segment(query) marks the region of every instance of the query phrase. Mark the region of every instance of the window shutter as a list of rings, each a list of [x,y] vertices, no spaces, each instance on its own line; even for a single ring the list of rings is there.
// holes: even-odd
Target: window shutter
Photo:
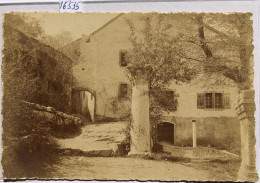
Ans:
[[[197,108],[200,109],[204,109],[205,107],[205,97],[204,93],[198,93],[197,96]]]
[[[230,109],[231,108],[230,101],[230,94],[226,93],[224,93],[223,96],[223,105],[224,109]]]

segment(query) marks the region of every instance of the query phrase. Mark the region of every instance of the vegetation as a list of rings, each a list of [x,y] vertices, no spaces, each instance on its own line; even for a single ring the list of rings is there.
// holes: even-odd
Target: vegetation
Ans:
[[[143,17],[144,27],[139,33],[132,22],[128,19],[126,20],[129,25],[131,33],[129,38],[132,47],[128,50],[127,54],[129,77],[131,82],[135,84],[135,77],[140,73],[148,74],[150,105],[150,119],[152,128],[153,140],[154,146],[157,142],[157,125],[158,121],[162,120],[163,114],[165,112],[175,111],[177,108],[177,100],[169,100],[169,95],[168,88],[173,80],[178,83],[190,81],[195,76],[196,72],[192,66],[193,65],[187,63],[187,60],[183,60],[179,53],[184,51],[176,43],[180,38],[177,36],[171,34],[172,25],[163,23],[163,17],[157,14],[153,16],[147,15]]]
[[[48,122],[45,118],[35,115],[30,107],[23,104],[23,101],[33,102],[41,105],[50,106],[64,112],[69,112],[70,95],[71,85],[71,61],[61,53],[48,46],[43,44],[38,41],[43,33],[43,31],[37,21],[27,22],[25,18],[13,13],[4,15],[4,43],[2,69],[3,91],[3,96],[2,109],[3,119],[2,123],[3,127],[3,153],[2,162],[5,178],[17,178],[37,176],[44,177],[44,169],[47,162],[53,162],[53,155],[56,146],[54,140],[49,136],[50,132],[53,128],[53,123]]]
[[[203,75],[199,80],[209,84],[213,77],[213,85],[235,84],[239,89],[248,89],[252,87],[253,74],[252,55],[253,48],[252,43],[252,21],[250,20],[251,14],[245,13],[223,14],[198,14],[194,13],[186,14],[181,13],[173,14],[161,14],[153,13],[142,16],[141,20],[145,25],[141,28],[130,19],[126,19],[130,29],[130,34],[129,39],[132,47],[127,52],[128,70],[129,78],[134,85],[137,73],[146,73],[149,81],[150,113],[150,119],[152,127],[152,132],[155,144],[157,138],[156,128],[157,122],[161,120],[164,113],[176,110],[177,104],[177,100],[170,100],[167,91],[171,83],[175,83],[188,82]]]

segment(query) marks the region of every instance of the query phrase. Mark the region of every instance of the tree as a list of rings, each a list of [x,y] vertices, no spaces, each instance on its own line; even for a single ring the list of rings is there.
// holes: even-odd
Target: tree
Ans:
[[[71,33],[67,31],[63,31],[56,35],[55,36],[45,35],[44,39],[41,39],[43,43],[44,43],[51,46],[52,47],[58,50],[60,50],[66,45],[72,42],[73,40]]]
[[[168,100],[166,93],[168,87],[171,82],[188,82],[201,74],[200,82],[207,81],[213,77],[214,79],[214,85],[235,84],[240,89],[247,89],[251,87],[253,70],[252,63],[252,22],[250,19],[251,14],[246,13],[220,14],[221,13],[213,14],[182,13],[172,14],[158,14],[154,13],[143,15],[141,19],[144,25],[141,30],[136,28],[141,24],[136,25],[129,19],[126,20],[130,28],[130,35],[129,39],[131,46],[127,55],[129,78],[134,83],[135,76],[138,70],[149,72],[149,82],[150,88],[149,92],[150,100],[150,120],[155,132],[156,130],[156,122],[162,119],[163,113],[175,110],[177,105],[176,101]]]
[[[128,69],[130,81],[133,83],[135,82],[135,77],[138,71],[149,72],[149,87],[150,109],[150,120],[152,128],[153,143],[157,143],[157,122],[162,120],[163,114],[165,112],[175,111],[177,107],[177,100],[169,100],[168,88],[172,81],[179,82],[189,82],[196,74],[195,66],[186,59],[184,59],[180,53],[184,52],[181,47],[177,44],[180,40],[180,36],[172,34],[173,26],[170,24],[164,21],[165,16],[157,14],[148,14],[143,16],[141,20],[144,24],[144,27],[140,31],[136,29],[133,23],[130,19],[126,19],[127,22],[130,28],[130,35],[129,40],[131,44],[131,48],[128,50],[127,55]]]
[[[253,83],[252,77],[253,75],[253,64],[252,53],[253,49],[252,40],[253,37],[252,20],[250,20],[251,14],[249,13],[218,14],[206,14],[194,14],[191,18],[198,27],[198,36],[196,40],[198,46],[203,50],[204,54],[201,60],[202,65],[206,74],[210,75],[215,74],[221,75],[235,83],[239,89],[248,89],[252,87]]]
[[[2,109],[3,119],[2,123],[3,129],[3,155],[2,162],[5,178],[35,177],[37,172],[44,173],[43,171],[46,167],[42,161],[46,161],[53,157],[53,151],[56,144],[50,136],[50,132],[54,129],[54,123],[50,123],[45,117],[35,114],[33,108],[25,104],[25,101],[54,107],[60,110],[67,111],[69,104],[68,96],[71,94],[66,92],[68,92],[71,84],[71,61],[61,53],[48,46],[41,43],[34,38],[40,39],[43,31],[36,21],[25,21],[27,19],[18,14],[12,13],[4,15],[3,34],[4,43],[2,69],[3,91],[3,96]],[[61,92],[56,95],[46,90],[49,81],[52,81],[52,86]],[[49,73],[56,78],[47,78]],[[42,164],[42,166],[35,168],[36,163]]]

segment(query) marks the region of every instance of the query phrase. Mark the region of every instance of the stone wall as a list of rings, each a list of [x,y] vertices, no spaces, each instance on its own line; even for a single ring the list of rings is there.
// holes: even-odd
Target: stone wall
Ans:
[[[236,146],[240,147],[240,127],[238,119],[235,117],[214,117],[196,118],[172,117],[166,121],[174,124],[174,144],[181,146],[192,146],[192,120],[194,119],[196,120],[197,136],[197,146],[206,146],[208,145],[217,147]]]
[[[46,107],[38,104],[26,102],[22,102],[31,108],[33,113],[42,117],[44,117],[48,120],[46,121],[52,122],[56,125],[60,126],[63,125],[81,125],[82,123],[81,119],[77,117],[58,111],[52,107]]]

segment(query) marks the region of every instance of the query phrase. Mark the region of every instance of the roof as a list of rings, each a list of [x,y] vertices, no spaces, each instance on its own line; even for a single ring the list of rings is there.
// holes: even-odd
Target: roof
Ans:
[[[120,14],[116,16],[112,19],[110,20],[102,26],[90,34],[90,35],[94,35],[95,34],[106,27],[111,23],[124,14],[125,13],[120,13]]]
[[[56,52],[56,54],[60,54],[60,55],[68,60],[72,63],[72,60],[66,55],[60,51],[52,47],[51,46],[44,43],[43,43],[35,38],[29,35],[23,31],[15,27],[11,26],[8,26],[13,30],[11,31],[16,31],[21,35],[25,37],[30,40],[34,41],[35,43],[40,45],[46,49],[52,50]]]

